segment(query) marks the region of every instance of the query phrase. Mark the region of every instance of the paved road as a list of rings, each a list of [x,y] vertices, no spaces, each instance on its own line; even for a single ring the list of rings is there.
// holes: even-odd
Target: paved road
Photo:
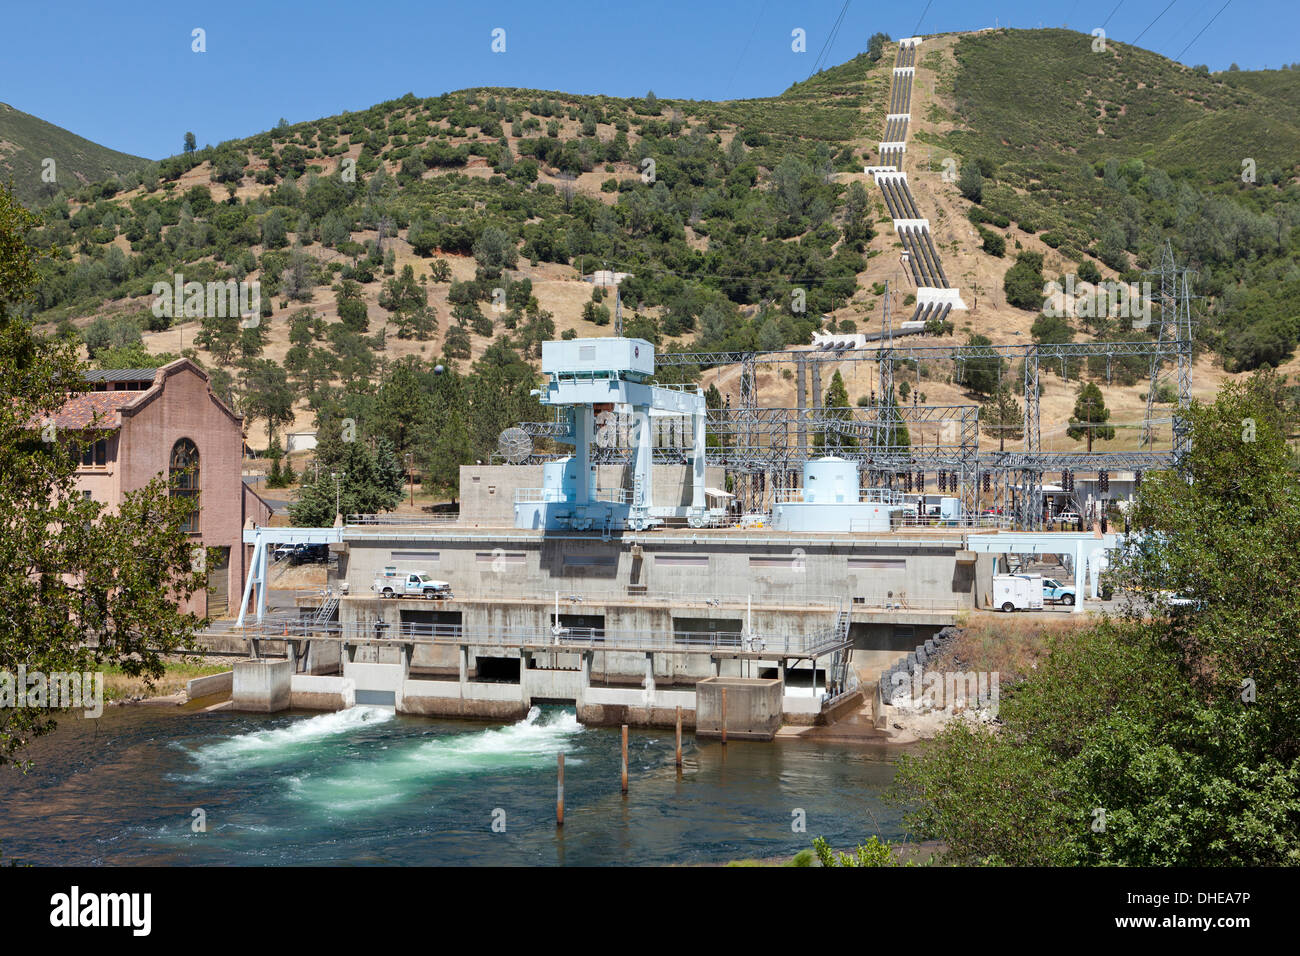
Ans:
[[[265,485],[265,478],[261,476],[242,476],[243,482],[253,488],[273,509],[276,514],[286,514],[291,501],[269,497]]]

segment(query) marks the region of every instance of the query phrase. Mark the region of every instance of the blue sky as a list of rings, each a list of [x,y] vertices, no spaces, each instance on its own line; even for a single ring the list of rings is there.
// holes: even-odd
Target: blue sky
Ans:
[[[470,86],[514,86],[574,92],[712,99],[775,95],[810,73],[843,5],[843,0],[751,0],[604,2],[585,0],[456,3],[386,0],[381,4],[324,0],[298,6],[242,0],[188,3],[136,0],[121,4],[77,2],[8,4],[0,52],[0,100],[115,149],[157,159],[180,151],[184,132],[193,129],[200,146],[254,134],[285,118],[294,123],[361,108],[411,92],[423,97]],[[894,37],[1004,25],[1027,28],[1065,25],[1087,33],[1109,18],[1106,35],[1176,57],[1223,5],[1223,0],[1173,0],[1148,0],[933,0],[886,4],[852,0],[824,64],[841,63],[863,49],[870,34],[881,29]],[[1234,0],[1180,58],[1224,70],[1232,61],[1249,70],[1300,61],[1300,9],[1295,0]],[[792,52],[791,31],[806,30],[807,53]],[[206,53],[192,53],[192,29],[206,30]],[[491,51],[493,29],[505,29],[505,53]]]

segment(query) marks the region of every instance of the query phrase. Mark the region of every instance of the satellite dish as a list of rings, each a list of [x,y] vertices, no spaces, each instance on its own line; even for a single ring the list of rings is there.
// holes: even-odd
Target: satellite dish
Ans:
[[[440,364],[435,366],[433,370],[435,374],[440,375],[444,373],[445,369],[443,365]]]
[[[532,439],[521,427],[511,427],[504,430],[500,435],[498,441],[498,451],[507,462],[514,464],[520,464],[531,456],[533,450]]]

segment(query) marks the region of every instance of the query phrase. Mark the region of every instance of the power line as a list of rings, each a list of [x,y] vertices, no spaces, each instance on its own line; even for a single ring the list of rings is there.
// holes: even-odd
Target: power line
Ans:
[[[927,2],[916,25],[912,34],[914,36],[919,35],[920,26],[923,21],[925,16],[929,9],[933,0],[927,0]]]
[[[1102,26],[1103,28],[1108,24],[1110,20],[1118,10],[1122,6],[1123,0],[1119,0],[1114,8],[1103,23]]]
[[[809,75],[809,78],[819,71],[822,63],[827,55],[841,25],[848,8],[851,0],[845,0],[838,17],[834,23],[828,36]]]
[[[1175,60],[1179,60],[1183,55],[1222,13],[1230,4],[1232,0],[1227,0],[1222,7],[1210,20],[1174,58]]]
[[[757,18],[755,18],[751,31],[733,68],[724,89],[724,94],[729,95],[737,72],[747,53],[759,24],[764,18],[768,4],[768,0],[764,0],[764,3]]]
[[[1138,41],[1178,0],[1172,0],[1147,26],[1132,42],[1135,47]]]

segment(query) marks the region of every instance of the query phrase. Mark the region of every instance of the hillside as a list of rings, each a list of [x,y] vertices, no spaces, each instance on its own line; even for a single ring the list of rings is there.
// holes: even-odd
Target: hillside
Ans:
[[[376,423],[379,384],[395,361],[444,362],[454,375],[515,367],[505,347],[533,362],[547,337],[610,334],[613,293],[588,281],[598,269],[629,273],[621,288],[626,330],[670,348],[769,349],[805,345],[816,328],[879,330],[883,282],[890,279],[895,317],[910,309],[908,280],[880,193],[860,171],[877,161],[895,46],[887,42],[877,59],[865,53],[770,98],[721,102],[582,96],[518,89],[465,90],[423,100],[410,94],[360,112],[292,125],[164,161],[145,171],[139,185],[93,184],[57,196],[34,240],[64,250],[49,264],[31,314],[62,334],[84,336],[98,361],[138,363],[137,328],[153,354],[194,350],[219,386],[251,419],[281,430],[345,416]],[[1095,269],[1100,277],[1137,281],[1169,237],[1180,259],[1199,271],[1197,393],[1208,394],[1227,373],[1289,362],[1300,331],[1289,305],[1299,293],[1300,191],[1293,72],[1207,75],[1121,43],[1092,54],[1089,37],[1063,30],[1005,31],[926,37],[918,58],[905,170],[949,272],[973,309],[953,314],[955,338],[913,340],[947,344],[977,333],[1003,344],[1031,342],[1039,312],[1008,303],[1002,279],[1020,252],[1041,254],[1045,280]],[[186,281],[257,280],[262,288],[262,323],[250,330],[229,319],[154,316],[152,289],[180,272]],[[484,456],[502,425],[541,412],[525,398],[475,403],[463,454]],[[1046,376],[1043,447],[1075,447],[1063,434],[1080,369],[1067,380]],[[1140,419],[1145,395],[1144,369],[1123,369],[1104,388],[1116,422]],[[981,401],[941,362],[914,383],[932,404]],[[978,202],[943,174],[945,158],[983,170]],[[763,403],[792,406],[793,382],[775,373],[759,379]],[[865,367],[844,366],[851,401],[874,390]],[[1064,333],[1078,340],[1132,332],[1077,322]],[[703,375],[735,400],[736,370],[718,368]],[[1256,160],[1255,182],[1240,181],[1245,157]],[[1133,447],[1135,429],[1121,429],[1114,446]],[[988,251],[991,233],[1005,240],[1005,254]]]
[[[0,102],[0,182],[12,180],[14,194],[26,204],[49,199],[60,188],[75,188],[85,184],[123,178],[134,172],[141,172],[152,164],[149,160],[109,149],[6,104]],[[55,160],[52,172],[45,162],[48,157]],[[46,182],[52,175],[54,182]]]

